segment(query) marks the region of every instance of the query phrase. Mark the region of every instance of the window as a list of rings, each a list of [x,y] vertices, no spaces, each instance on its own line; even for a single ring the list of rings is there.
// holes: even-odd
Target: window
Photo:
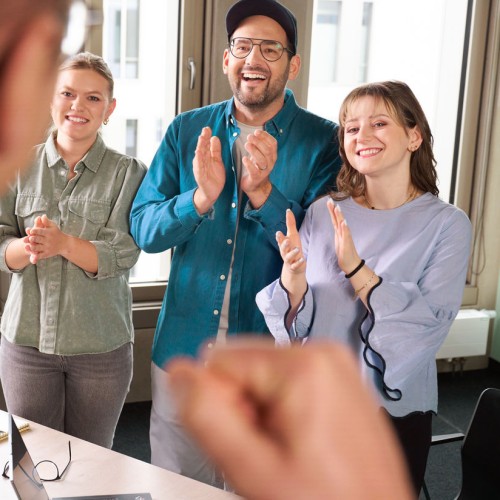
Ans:
[[[135,157],[137,156],[137,135],[138,119],[126,119],[126,149],[125,151],[127,155]]]
[[[337,58],[339,30],[342,1],[319,0],[316,18],[316,25],[312,37],[311,70],[311,79],[317,82],[332,82],[336,81],[337,75]]]
[[[105,23],[104,52],[108,54],[107,61],[115,78],[125,77],[126,78],[138,78],[139,54],[139,0],[104,0]]]
[[[162,0],[103,0],[104,19],[103,26],[103,57],[110,66],[115,80],[115,94],[117,105],[108,125],[103,127],[103,136],[107,145],[117,150],[138,158],[149,166],[168,125],[175,116],[176,94],[176,77],[178,41],[178,2],[166,2]],[[130,279],[131,283],[160,282],[167,281],[170,261],[170,251],[159,254],[148,254],[142,252],[138,262],[131,272]]]
[[[359,82],[366,82],[368,77],[369,48],[370,44],[370,39],[372,19],[372,9],[373,5],[372,2],[364,2],[363,7],[362,27],[361,34],[362,40],[361,40],[360,63],[360,67]]]
[[[452,199],[452,176],[460,95],[468,0],[420,0],[416,2],[402,2],[398,0],[373,0],[369,2],[360,0],[337,1],[315,0],[311,65],[307,107],[312,111],[337,122],[340,104],[349,91],[363,82],[397,79],[408,83],[423,106],[435,138],[435,154],[438,164],[440,196],[446,200]]]

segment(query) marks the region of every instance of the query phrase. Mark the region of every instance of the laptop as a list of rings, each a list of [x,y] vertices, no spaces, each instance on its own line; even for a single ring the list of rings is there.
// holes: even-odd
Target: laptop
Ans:
[[[8,420],[9,446],[9,462],[10,480],[14,490],[20,500],[152,500],[151,494],[147,493],[122,494],[114,495],[77,496],[67,497],[50,498],[38,474],[33,461],[27,449],[21,434],[16,425],[13,417],[9,413]]]

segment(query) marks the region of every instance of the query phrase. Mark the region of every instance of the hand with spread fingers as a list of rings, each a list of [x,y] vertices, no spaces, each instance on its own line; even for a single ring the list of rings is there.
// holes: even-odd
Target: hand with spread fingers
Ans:
[[[218,137],[212,135],[212,130],[208,127],[204,127],[199,137],[193,161],[193,171],[198,187],[194,195],[194,203],[197,210],[200,214],[206,214],[217,200],[224,187],[226,175],[221,153],[221,144]]]
[[[264,130],[258,130],[248,136],[245,148],[249,155],[242,158],[243,164],[247,171],[248,175],[242,177],[241,182],[241,188],[248,196],[251,204],[254,208],[258,208],[264,204],[268,197],[272,189],[272,185],[269,179],[269,176],[273,169],[277,158],[277,140]]]

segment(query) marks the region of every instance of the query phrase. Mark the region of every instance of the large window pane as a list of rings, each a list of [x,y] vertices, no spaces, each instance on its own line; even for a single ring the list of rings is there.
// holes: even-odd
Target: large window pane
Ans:
[[[362,82],[397,79],[408,83],[423,106],[435,138],[435,153],[438,163],[440,196],[449,201],[462,68],[462,63],[468,0],[373,0],[369,2],[361,0],[346,0],[339,2],[328,0],[315,0],[312,50],[308,107],[311,111],[337,121],[340,104],[347,93]],[[331,42],[331,27],[328,41],[324,31],[325,11],[336,9],[342,14],[338,16],[338,34],[335,39],[335,46],[326,50],[324,46]],[[334,79],[326,80],[325,74],[334,75]],[[323,41],[318,40],[318,33],[324,33]],[[331,57],[332,52],[338,53],[336,58]]]
[[[311,73],[311,79],[317,82],[324,82],[328,83],[336,81],[337,65],[337,58],[340,18],[342,1],[319,0],[316,15],[316,24],[313,30],[312,38]]]
[[[127,5],[127,29],[125,45],[125,61],[126,69],[125,73],[127,78],[137,78],[138,74],[139,39],[139,0],[128,0]]]
[[[103,57],[109,63],[115,77],[115,94],[117,105],[108,125],[103,128],[103,136],[108,146],[138,158],[149,165],[168,125],[175,116],[176,82],[175,69],[177,65],[178,2],[159,0],[103,0],[104,17],[103,32]],[[163,281],[168,278],[170,258],[170,251],[159,254],[147,254],[142,252],[139,261],[131,273],[131,282],[146,282]]]

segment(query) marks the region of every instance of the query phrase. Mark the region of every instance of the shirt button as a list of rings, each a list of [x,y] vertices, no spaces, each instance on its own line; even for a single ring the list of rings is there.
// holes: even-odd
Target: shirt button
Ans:
[[[221,282],[222,281],[226,279],[226,276],[225,275],[221,275],[220,278]]]
[[[231,205],[232,208],[236,208],[236,203],[233,202]]]
[[[227,239],[227,244],[230,245],[232,244],[232,239]]]
[[[54,322],[53,318],[48,318],[47,323],[47,324],[52,325]]]
[[[233,134],[233,137],[237,137],[238,135],[238,133],[237,132],[233,132],[232,136]]]
[[[219,312],[216,308],[213,312],[214,315],[217,316],[219,315]]]
[[[64,169],[60,170],[60,175],[62,176],[66,176],[66,170],[62,170]]]

